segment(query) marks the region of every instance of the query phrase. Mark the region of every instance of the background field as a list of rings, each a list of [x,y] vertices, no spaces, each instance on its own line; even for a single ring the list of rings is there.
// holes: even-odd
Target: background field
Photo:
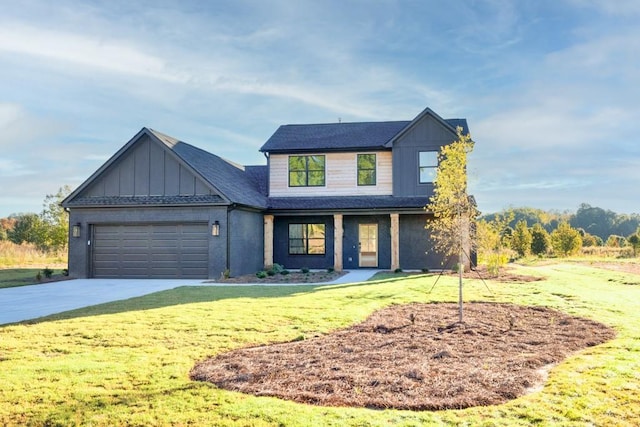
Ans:
[[[501,405],[440,412],[424,412],[318,407],[224,391],[207,384],[189,381],[188,373],[196,361],[232,348],[314,337],[362,320],[379,307],[412,301],[457,301],[457,283],[454,277],[442,277],[430,294],[435,276],[394,277],[358,284],[327,286],[275,287],[188,287],[70,312],[34,322],[0,327],[0,424],[63,425],[354,425],[532,425],[634,425],[640,418],[640,276],[572,263],[548,263],[518,267],[518,273],[543,276],[546,280],[524,283],[466,281],[465,300],[497,301],[547,306],[603,322],[619,331],[616,339],[574,355],[553,369],[543,390]]]

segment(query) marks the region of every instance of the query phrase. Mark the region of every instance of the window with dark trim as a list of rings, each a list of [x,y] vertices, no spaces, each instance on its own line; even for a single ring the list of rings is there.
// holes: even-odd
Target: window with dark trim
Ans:
[[[325,224],[303,224],[289,224],[289,255],[325,255]]]
[[[357,174],[358,186],[376,185],[376,154],[357,154]]]
[[[320,186],[325,186],[325,155],[306,155],[304,156],[289,156],[289,187],[295,187]]]
[[[438,151],[423,151],[419,153],[419,183],[432,183],[434,180],[436,175],[436,171],[438,164]]]

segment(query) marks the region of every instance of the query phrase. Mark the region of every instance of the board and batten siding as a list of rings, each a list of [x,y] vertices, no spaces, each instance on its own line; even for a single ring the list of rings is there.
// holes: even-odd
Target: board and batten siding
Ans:
[[[162,196],[199,195],[212,194],[206,184],[172,156],[165,147],[152,141],[146,135],[127,153],[112,166],[86,190],[86,195],[91,197],[114,196]]]
[[[270,197],[305,196],[346,196],[369,195],[392,195],[392,151],[381,151],[377,152],[323,153],[307,154],[303,155],[325,155],[325,187],[289,187],[288,154],[272,154],[269,159],[270,175]],[[357,181],[357,154],[376,154],[376,185],[358,186]]]

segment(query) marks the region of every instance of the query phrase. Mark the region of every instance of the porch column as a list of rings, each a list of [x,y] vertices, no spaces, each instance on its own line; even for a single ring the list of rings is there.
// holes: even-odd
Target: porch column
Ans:
[[[273,237],[274,219],[274,215],[264,215],[264,266],[265,268],[273,266]]]
[[[400,267],[399,250],[399,214],[395,213],[390,214],[391,223],[390,227],[391,241],[391,270],[394,271]]]
[[[342,264],[343,256],[343,214],[335,214],[334,217],[334,271],[342,271],[343,267],[343,262]]]

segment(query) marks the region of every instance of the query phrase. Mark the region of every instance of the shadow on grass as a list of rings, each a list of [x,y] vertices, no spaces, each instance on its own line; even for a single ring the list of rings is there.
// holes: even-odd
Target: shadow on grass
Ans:
[[[183,286],[142,296],[85,307],[14,323],[12,324],[34,324],[51,321],[72,319],[76,318],[154,309],[185,304],[220,301],[227,299],[243,299],[278,298],[309,293],[345,289],[353,287],[363,287],[402,281],[408,277],[402,277],[343,284],[319,284],[279,286],[248,285],[236,286]]]

